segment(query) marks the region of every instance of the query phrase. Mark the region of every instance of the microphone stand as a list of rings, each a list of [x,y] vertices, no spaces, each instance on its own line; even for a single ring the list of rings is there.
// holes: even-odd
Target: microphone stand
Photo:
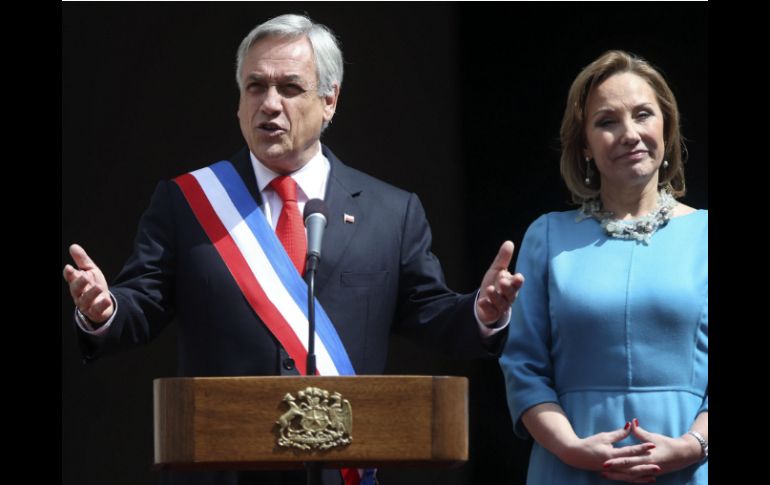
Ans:
[[[313,254],[309,254],[307,258],[306,267],[306,280],[308,287],[308,318],[309,328],[308,351],[306,363],[306,375],[310,376],[314,376],[316,372],[315,339],[315,299],[314,280],[319,258]]]
[[[311,199],[306,203],[303,213],[303,218],[307,231],[308,242],[305,272],[305,276],[308,287],[308,328],[309,332],[308,343],[308,350],[306,364],[306,376],[315,376],[317,372],[316,366],[315,343],[315,289],[314,284],[315,276],[320,260],[320,254],[323,231],[327,223],[326,209],[322,199]],[[307,473],[307,485],[322,485],[322,461],[305,461],[305,466]]]
[[[306,376],[315,376],[316,372],[315,337],[315,299],[314,280],[319,258],[313,254],[309,254],[306,263],[306,272],[305,276],[308,287],[308,319],[309,327],[308,350],[306,365]],[[323,485],[321,462],[316,461],[308,462],[305,462],[307,481],[307,485]]]

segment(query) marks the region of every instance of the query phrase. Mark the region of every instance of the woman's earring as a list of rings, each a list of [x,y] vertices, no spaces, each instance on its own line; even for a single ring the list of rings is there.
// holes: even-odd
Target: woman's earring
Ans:
[[[669,162],[666,160],[665,159],[662,163],[662,167],[663,169],[667,169],[669,166]]]
[[[585,158],[586,164],[586,176],[584,180],[586,186],[590,186],[591,182],[591,179],[593,175],[593,172],[590,161],[591,161],[590,157],[586,156]]]

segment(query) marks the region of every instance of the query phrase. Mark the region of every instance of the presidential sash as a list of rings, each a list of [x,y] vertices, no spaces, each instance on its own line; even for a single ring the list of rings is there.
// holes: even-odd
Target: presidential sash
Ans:
[[[219,253],[252,308],[294,360],[301,374],[305,374],[308,342],[307,286],[289,258],[280,242],[230,161],[222,161],[215,164],[178,177],[174,180],[180,187],[196,217]],[[317,366],[319,375],[355,375],[354,370],[335,328],[320,303],[316,300],[316,342]]]

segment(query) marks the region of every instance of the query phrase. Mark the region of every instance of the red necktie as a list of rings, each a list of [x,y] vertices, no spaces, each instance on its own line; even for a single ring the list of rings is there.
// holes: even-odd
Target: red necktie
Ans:
[[[284,248],[300,274],[304,271],[307,244],[304,226],[297,202],[297,184],[290,176],[279,176],[271,181],[270,185],[277,193],[283,201],[283,205],[275,231]]]

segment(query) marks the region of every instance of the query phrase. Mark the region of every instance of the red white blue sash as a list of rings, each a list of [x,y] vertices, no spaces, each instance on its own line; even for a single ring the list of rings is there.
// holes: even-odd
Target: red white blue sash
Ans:
[[[301,374],[305,374],[308,342],[307,285],[296,270],[280,242],[230,161],[221,161],[212,165],[178,177],[174,180],[180,187],[196,217],[221,256],[250,305],[292,358]],[[320,303],[316,299],[316,340],[317,370],[320,375],[355,375],[354,369],[335,328]]]

